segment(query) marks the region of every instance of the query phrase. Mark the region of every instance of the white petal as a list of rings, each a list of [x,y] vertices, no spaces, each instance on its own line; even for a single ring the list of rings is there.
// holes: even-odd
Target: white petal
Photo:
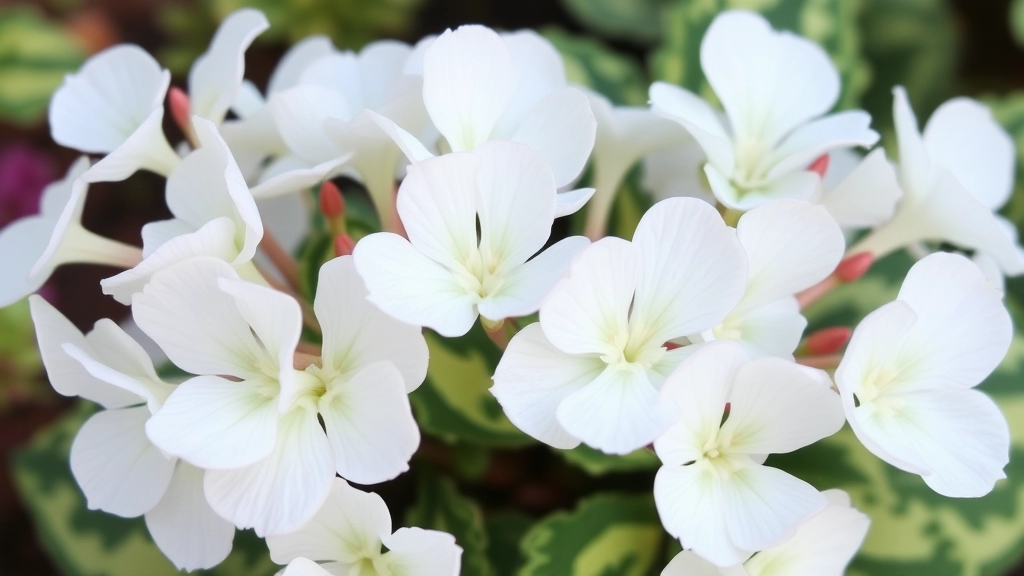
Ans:
[[[643,177],[641,186],[657,201],[676,196],[695,197],[713,204],[717,202],[708,187],[703,182],[703,166],[707,160],[702,148],[688,135],[684,144],[679,147],[656,151],[646,156],[643,161]]]
[[[593,148],[596,134],[596,122],[586,97],[580,90],[573,88],[564,88],[548,95],[529,111],[510,139],[527,145],[539,153],[548,163],[554,175],[556,186],[561,187],[569,185],[580,175]]]
[[[370,110],[367,110],[360,113],[365,115],[380,127],[380,129],[390,137],[400,149],[410,162],[417,162],[428,159],[433,157],[433,154],[425,147],[421,141],[388,118]]]
[[[749,138],[773,144],[797,126],[830,110],[839,96],[839,75],[825,51],[811,41],[786,32],[776,32],[760,14],[739,10],[725,12],[717,16],[706,32],[701,44],[701,67],[728,115],[734,132],[740,138]]]
[[[230,470],[212,470],[207,472],[204,483],[205,493],[212,508],[219,514],[242,528],[253,528],[258,536],[282,534],[296,531],[313,516],[328,496],[334,476],[334,463],[329,444],[314,410],[300,407],[288,413],[279,424],[276,444],[269,456],[247,467]]]
[[[571,354],[601,354],[618,352],[611,338],[626,331],[628,324],[627,316],[641,266],[639,249],[631,243],[614,237],[606,237],[592,244],[579,255],[571,266],[569,276],[557,284],[543,304],[540,311],[541,325],[548,340],[562,351]]]
[[[326,428],[338,473],[346,479],[361,484],[374,484],[392,479],[408,469],[409,461],[419,445],[420,435],[412,414],[406,390],[400,374],[390,362],[378,362],[369,365],[349,377],[338,377],[329,383],[327,393],[320,401],[320,412]]]
[[[175,462],[150,443],[145,434],[145,424],[151,415],[147,407],[139,407],[100,411],[91,417],[82,427],[72,444],[70,462],[72,472],[86,497],[90,509],[99,509],[123,517],[136,517],[152,509],[163,496],[171,480]]]
[[[268,536],[267,543],[271,557],[277,564],[285,564],[297,558],[306,558],[317,561],[334,561],[347,564],[357,562],[368,549],[379,550],[382,538],[391,534],[391,518],[386,504],[377,494],[362,491],[351,486],[343,479],[334,478],[329,495],[315,515],[297,531],[292,533]]]
[[[155,543],[179,570],[188,571],[211,568],[225,559],[231,551],[235,528],[232,524],[216,515],[207,502],[203,490],[203,471],[184,462],[178,462],[166,493],[159,503],[145,515],[146,525]]]
[[[358,64],[360,77],[361,99],[360,108],[370,108],[377,109],[384,105],[395,96],[395,88],[402,74],[405,63],[412,51],[412,47],[402,42],[391,40],[379,40],[368,44],[359,51]]]
[[[775,200],[787,198],[808,201],[812,199],[819,193],[820,179],[816,173],[803,170],[792,172],[778,179],[766,182],[763,187],[752,189],[738,189],[708,163],[705,167],[705,174],[716,197],[721,203],[734,210],[745,211]]]
[[[460,573],[462,548],[456,544],[454,536],[445,532],[415,528],[401,528],[393,534],[384,539],[384,545],[390,550],[384,557],[393,574],[415,574],[419,576],[453,576]]]
[[[907,335],[901,350],[906,365],[913,366],[902,373],[904,380],[929,381],[931,386],[946,385],[965,387],[975,386],[983,380],[997,367],[1009,348],[1013,333],[1012,322],[997,290],[993,288],[979,268],[967,258],[956,254],[936,253],[921,260],[912,267],[901,288],[898,299],[909,304],[917,315],[918,321]]]
[[[370,234],[358,242],[353,253],[354,262],[369,291],[368,299],[386,313],[407,324],[430,327],[444,336],[460,336],[469,331],[477,317],[473,296],[462,287],[450,271],[425,256],[399,235],[388,233]]]
[[[276,376],[282,390],[282,398],[287,395],[286,389],[292,385],[293,359],[302,331],[302,313],[299,303],[291,296],[271,288],[240,280],[220,277],[218,284],[223,291],[232,296],[237,310],[245,320],[264,349],[266,356],[262,366],[263,372],[270,372],[276,367]],[[282,409],[287,407],[286,403],[282,405]]]
[[[791,452],[838,432],[845,422],[840,396],[831,389],[831,382],[823,373],[813,376],[804,373],[804,368],[792,362],[778,358],[762,358],[749,361],[738,369],[729,398],[731,408],[728,418],[722,426],[720,438],[733,449],[749,455]]]
[[[732,313],[720,324],[714,328],[715,340],[734,340],[742,344],[752,357],[769,355],[792,360],[793,354],[800,342],[808,322],[800,313],[800,307],[794,296],[754,307],[749,307],[742,301]]]
[[[341,257],[327,262],[321,267],[314,310],[323,330],[323,369],[326,373],[352,374],[375,362],[387,361],[400,371],[407,392],[414,390],[425,380],[428,361],[428,349],[419,327],[398,321],[387,315],[367,300],[367,289],[358,274],[352,257]]]
[[[558,280],[568,272],[570,263],[589,245],[589,240],[578,235],[561,240],[526,263],[517,267],[505,277],[504,282],[496,294],[491,294],[477,305],[481,315],[492,320],[527,316],[537,311]]]
[[[490,389],[501,405],[507,417],[521,430],[533,437],[556,448],[569,449],[576,447],[580,440],[566,431],[558,421],[556,413],[562,400],[593,381],[604,371],[606,364],[596,357],[564,354],[547,340],[539,323],[533,323],[524,328],[512,338],[494,373],[494,386]]]
[[[264,224],[269,227],[276,215],[282,222],[286,221],[273,211],[268,211],[266,203],[282,196],[292,195],[306,190],[321,183],[339,173],[344,165],[353,158],[348,154],[339,157],[311,167],[302,167],[281,172],[263,180],[256,186],[251,189],[252,196],[257,199],[257,204],[261,213],[264,217]],[[301,220],[302,224],[307,224],[308,216],[304,216]],[[285,242],[281,235],[274,232],[280,241]]]
[[[897,204],[902,195],[893,166],[887,160],[884,148],[879,147],[867,155],[848,176],[843,179],[834,187],[823,194],[821,203],[841,226],[849,228],[859,228],[876,226],[891,219],[896,209]]]
[[[456,269],[469,261],[477,246],[476,216],[480,195],[480,157],[470,153],[450,154],[416,163],[411,166],[398,191],[397,209],[410,241],[415,248],[431,259],[451,269]]]
[[[215,376],[197,376],[181,384],[146,425],[146,431],[150,440],[164,451],[205,469],[229,469],[245,466],[266,457],[274,447],[275,438],[279,436],[277,421],[278,415],[276,398],[267,394],[260,384],[251,382],[234,382]]]
[[[776,178],[796,170],[803,170],[817,158],[833,149],[857,146],[870,147],[879,140],[879,134],[870,128],[871,118],[867,112],[854,110],[833,114],[804,124],[792,132],[773,150],[770,161],[774,164],[769,173],[769,178]]]
[[[673,198],[658,203],[643,216],[634,235],[634,242],[642,256],[643,264],[630,317],[630,328],[635,337],[658,346],[671,339],[704,331],[719,323],[741,299],[746,283],[747,267],[746,258],[734,230],[726,226],[718,212],[705,202],[692,198]]]
[[[169,175],[179,163],[179,157],[170,146],[162,132],[163,108],[156,108],[121,145],[96,163],[88,172],[87,179],[91,182],[111,182],[122,181],[141,169],[149,170],[164,176]]]
[[[871,521],[866,515],[851,507],[849,503],[849,496],[838,490],[830,490],[823,493],[830,501],[827,508],[804,523],[793,537],[776,546],[763,550],[746,562],[745,567],[751,576],[841,576],[864,540]]]
[[[820,493],[807,483],[777,469],[756,464],[742,469],[729,481],[728,496],[724,504],[730,536],[737,547],[748,550],[758,550],[789,537],[806,519],[824,509],[828,502]]]
[[[297,558],[291,561],[281,573],[281,576],[332,576],[332,574],[318,564],[305,558]]]
[[[156,273],[142,291],[133,295],[132,306],[133,316],[139,327],[163,349],[174,364],[182,369],[195,374],[225,374],[241,378],[253,374],[258,361],[261,357],[261,350],[248,324],[239,312],[232,297],[221,290],[218,283],[219,278],[237,279],[237,273],[224,261],[203,257],[183,261]]]
[[[272,95],[270,101],[270,108],[281,136],[290,150],[309,164],[316,165],[336,159],[344,155],[344,151],[338,148],[328,136],[325,130],[325,121],[330,118],[349,119],[353,113],[342,93],[332,88],[315,85],[300,85]]]
[[[47,247],[56,224],[56,216],[38,216],[34,215],[21,218],[0,229],[0,266],[5,272],[0,282],[0,307],[6,307],[37,291],[49,279],[49,274],[37,274],[30,280],[30,272]]]
[[[547,95],[567,86],[562,57],[555,47],[545,38],[532,30],[525,29],[501,34],[501,38],[512,60],[515,76],[515,90],[508,106],[495,130],[496,137],[505,138],[510,135],[534,106]]]
[[[748,576],[742,565],[728,568],[719,568],[691,551],[685,550],[676,555],[669,564],[662,572],[660,576]]]
[[[151,360],[144,350],[115,324],[107,319],[105,324],[97,323],[97,327],[90,336],[95,335],[104,326],[110,326],[111,337],[126,340],[129,346],[120,343],[114,347],[104,347],[109,341],[109,337],[98,341],[94,338],[91,342],[95,350],[102,350],[104,356],[122,355],[112,366],[105,364],[74,344],[66,343],[62,347],[67,354],[82,364],[91,376],[135,394],[146,402],[151,413],[156,413],[176,386],[162,382],[155,373]]]
[[[542,157],[526,146],[509,142],[498,141],[487,143],[474,152],[479,157],[477,215],[479,220],[480,234],[479,249],[485,261],[493,261],[503,266],[514,267],[522,264],[541,249],[548,240],[554,218],[556,199],[556,188],[552,173]]]
[[[54,94],[49,111],[49,123],[54,140],[60,144],[89,153],[109,153],[121,146],[144,121],[158,108],[162,110],[162,101],[170,80],[170,72],[161,69],[155,59],[139,47],[132,45],[117,45],[91,57],[77,74],[67,76],[63,84]]]
[[[504,43],[498,35],[487,27],[466,24],[455,31],[448,30],[436,39],[427,50],[424,59],[424,72],[423,99],[431,119],[454,151],[472,150],[490,138],[492,131],[507,107],[513,94],[515,77],[512,60]]]
[[[654,113],[680,123],[690,134],[703,150],[709,162],[719,171],[725,174],[731,174],[734,168],[735,159],[731,139],[717,114],[706,101],[685,89],[662,82],[654,82],[650,88],[651,109]]]
[[[1006,203],[1012,191],[1014,178],[1015,150],[1013,141],[1009,135],[995,120],[987,107],[970,98],[955,98],[944,103],[932,114],[924,130],[923,141],[930,160],[943,166],[980,202],[991,210],[996,210]]]
[[[244,8],[234,12],[223,21],[214,36],[207,51],[196,59],[189,73],[189,90],[191,113],[219,124],[236,99],[244,76],[244,61],[245,51],[256,37],[270,26],[263,13],[254,9]]]
[[[232,219],[228,217],[221,217],[210,221],[197,231],[176,236],[163,243],[137,266],[111,277],[99,281],[104,293],[111,296],[120,303],[127,305],[131,304],[133,295],[142,291],[154,274],[175,264],[194,257],[207,256],[227,262],[233,261],[238,256],[238,249],[234,241],[236,228]],[[183,221],[171,220],[178,223]]]
[[[305,38],[296,43],[282,56],[270,78],[267,85],[267,93],[271,94],[282,91],[300,84],[300,78],[310,64],[321,58],[333,52],[334,46],[329,37],[322,35],[313,35]]]
[[[591,198],[597,191],[593,188],[583,188],[556,194],[556,201],[555,218],[567,216],[575,213],[581,209]]]
[[[79,362],[67,355],[62,346],[70,343],[84,350],[93,350],[83,334],[66,318],[41,296],[31,296],[29,303],[40,354],[51,384],[58,393],[67,396],[80,396],[108,408],[118,408],[141,403],[142,399],[138,395],[93,377]],[[107,352],[117,356],[117,350]]]
[[[175,237],[194,232],[195,230],[191,225],[184,221],[176,218],[169,218],[171,219],[152,221],[146,224],[142,228],[141,233],[143,241],[143,258],[148,257],[164,244]]]
[[[557,411],[558,421],[568,433],[580,439],[588,445],[610,454],[626,454],[650,444],[671,426],[675,419],[672,410],[659,402],[658,392],[648,379],[643,369],[631,366],[627,368],[610,366],[594,381],[566,397],[559,405]]]
[[[746,253],[749,269],[748,284],[743,303],[744,307],[754,307],[794,295],[822,281],[834,271],[844,254],[845,240],[841,230],[825,208],[796,200],[778,200],[752,210],[741,217],[736,230],[737,236]]]
[[[697,459],[702,455],[703,444],[710,435],[720,427],[733,382],[739,368],[748,358],[747,353],[737,343],[726,341],[716,341],[702,345],[680,364],[678,368],[667,378],[660,391],[662,402],[673,407],[679,417],[678,423],[654,442],[656,453],[665,465],[678,466]]]
[[[925,189],[929,175],[929,163],[928,154],[918,127],[917,120],[911,107],[905,89],[901,86],[897,86],[893,88],[894,97],[893,112],[894,123],[898,140],[898,153],[901,182],[905,189],[905,193],[916,193]]]

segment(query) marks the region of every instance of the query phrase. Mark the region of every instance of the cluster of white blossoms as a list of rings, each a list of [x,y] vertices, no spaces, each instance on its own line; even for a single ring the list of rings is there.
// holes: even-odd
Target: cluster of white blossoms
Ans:
[[[376,41],[357,53],[339,51],[323,36],[303,40],[283,57],[263,94],[244,78],[244,51],[269,24],[260,12],[246,8],[229,16],[188,76],[188,89],[169,88],[170,74],[137,46],[116,46],[95,55],[57,90],[49,108],[53,139],[86,155],[44,193],[39,213],[0,230],[0,306],[35,293],[58,265],[92,262],[124,270],[102,281],[102,291],[129,307],[135,324],[187,380],[162,380],[144,346],[107,318],[84,335],[40,296],[29,297],[40,350],[54,389],[101,405],[73,441],[70,466],[91,508],[145,520],[156,544],[180,569],[212,568],[230,553],[235,529],[255,529],[287,576],[334,574],[454,576],[463,551],[449,533],[393,527],[382,498],[352,486],[384,483],[406,472],[421,436],[407,395],[425,380],[429,358],[423,327],[449,338],[464,335],[479,321],[503,353],[490,390],[518,429],[559,450],[585,445],[616,456],[647,447],[663,462],[652,488],[663,526],[685,548],[663,575],[840,575],[859,547],[870,523],[839,490],[823,491],[766,463],[769,455],[795,451],[850,426],[867,449],[949,497],[978,497],[991,491],[1009,459],[1008,424],[991,399],[973,388],[989,375],[1007,352],[1014,328],[1002,300],[1003,276],[1024,273],[1024,255],[1009,225],[993,212],[1007,201],[1013,184],[1014,145],[983,105],[963,97],[940,106],[921,133],[902,88],[893,91],[899,163],[889,161],[866,111],[831,113],[840,92],[839,75],[823,49],[740,10],[715,18],[701,44],[701,65],[722,110],[685,89],[658,82],[650,87],[650,109],[615,107],[599,94],[568,85],[561,57],[549,42],[531,31],[504,33],[469,24],[412,45]],[[124,180],[140,169],[166,176],[165,200],[174,218],[145,225],[140,248],[101,237],[81,225],[89,184]],[[903,247],[919,255],[896,300],[869,314],[854,331],[839,327],[808,335],[801,310],[836,285],[858,279],[876,259]],[[314,187],[335,237],[335,257],[322,265],[312,301],[305,301],[285,236],[305,214]],[[605,235],[611,200],[628,170],[642,161],[655,203],[629,240]],[[341,198],[330,180],[341,175],[363,184],[380,220],[380,231],[355,239],[346,232]],[[554,220],[585,208],[585,236],[552,237]],[[164,101],[185,139],[173,147],[163,132]],[[589,160],[594,188],[576,187]],[[973,254],[927,253],[941,243]],[[856,158],[837,175],[831,156]]]

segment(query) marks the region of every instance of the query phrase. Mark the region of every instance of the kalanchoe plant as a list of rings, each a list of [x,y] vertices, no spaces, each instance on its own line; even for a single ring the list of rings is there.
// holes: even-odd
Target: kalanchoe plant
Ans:
[[[29,296],[40,350],[55,391],[101,405],[75,438],[69,464],[90,508],[144,520],[157,546],[181,570],[212,568],[229,556],[235,529],[253,528],[285,575],[440,576],[486,573],[480,510],[460,502],[456,521],[433,518],[430,506],[461,498],[446,479],[435,498],[422,499],[396,532],[383,496],[413,465],[460,469],[462,477],[505,488],[519,476],[508,467],[480,472],[466,448],[431,436],[439,416],[425,399],[469,365],[494,381],[487,400],[516,446],[539,443],[610,468],[661,464],[655,476],[631,487],[651,504],[623,512],[661,519],[656,538],[677,540],[683,552],[650,556],[662,575],[839,576],[857,552],[871,522],[842,490],[821,489],[767,459],[815,444],[849,425],[868,450],[947,497],[980,497],[992,491],[1009,461],[1008,423],[994,402],[975,388],[1007,354],[1014,328],[1002,299],[1003,276],[1024,272],[1024,252],[996,214],[1012,188],[1013,144],[982,104],[962,97],[939,107],[921,134],[902,88],[894,88],[898,168],[880,147],[858,156],[879,140],[866,111],[829,113],[840,94],[839,75],[824,50],[809,40],[775,29],[758,14],[735,10],[715,17],[700,46],[700,63],[723,112],[682,87],[654,83],[649,107],[616,107],[602,94],[569,85],[562,58],[548,41],[532,31],[501,33],[472,24],[409,45],[382,40],[357,53],[338,51],[323,37],[303,40],[283,57],[264,95],[244,79],[244,50],[269,24],[260,12],[246,8],[228,17],[189,74],[187,91],[169,85],[169,74],[137,46],[117,46],[94,56],[56,92],[49,109],[53,139],[85,154],[42,195],[41,210],[0,230],[0,305]],[[84,335],[35,292],[59,264],[103,263],[124,269],[101,282],[182,377],[160,377],[144,347],[108,318]],[[89,183],[121,181],[140,169],[166,176],[165,199],[174,218],[145,225],[140,248],[104,239],[79,224]],[[895,299],[853,324],[806,333],[805,309],[837,287],[858,280],[878,258],[907,246],[921,256]],[[643,161],[659,201],[643,214],[629,240],[607,234],[611,206],[631,168]],[[319,206],[297,262],[277,234],[284,223],[266,201],[309,202],[317,191]],[[165,99],[186,140],[173,147],[162,132]],[[584,236],[566,235],[558,219],[584,209]],[[510,502],[532,513],[549,505],[525,490]],[[342,176],[361,185],[341,194],[332,179]],[[577,187],[589,159],[595,188]],[[974,253],[931,252],[939,241]],[[608,505],[597,498],[579,507],[581,515]]]

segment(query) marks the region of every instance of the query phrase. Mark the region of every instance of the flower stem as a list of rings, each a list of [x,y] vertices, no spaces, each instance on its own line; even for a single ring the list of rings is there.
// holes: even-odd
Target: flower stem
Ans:
[[[262,250],[285,279],[291,288],[291,292],[297,293],[301,290],[299,276],[299,269],[298,265],[294,259],[269,230],[265,230],[261,241],[259,245]]]

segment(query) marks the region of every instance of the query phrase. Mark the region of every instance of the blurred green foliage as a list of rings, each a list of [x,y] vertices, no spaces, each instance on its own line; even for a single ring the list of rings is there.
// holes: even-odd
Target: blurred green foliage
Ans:
[[[51,94],[60,84],[66,74],[77,69],[84,61],[84,52],[71,35],[52,22],[43,17],[40,12],[28,6],[21,5],[0,9],[0,120],[23,125],[38,122],[45,114]]]

